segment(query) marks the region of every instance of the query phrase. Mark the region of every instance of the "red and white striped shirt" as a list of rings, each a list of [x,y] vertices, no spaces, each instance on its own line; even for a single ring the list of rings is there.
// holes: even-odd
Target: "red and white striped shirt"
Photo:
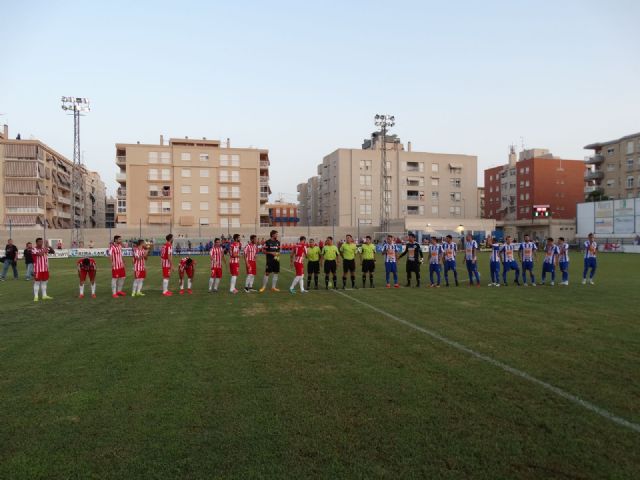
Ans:
[[[160,255],[161,257],[161,264],[162,268],[171,268],[172,266],[171,255],[172,257],[172,245],[169,241],[162,246]]]
[[[179,267],[179,272],[181,273],[188,272],[186,273],[193,272],[196,264],[196,262],[192,260],[191,266],[187,266],[187,257],[185,257],[180,260]]]
[[[249,243],[245,246],[244,250],[244,254],[246,262],[247,261],[255,261],[258,249],[258,248],[257,244]]]
[[[84,266],[84,259],[79,259],[77,262],[77,267],[79,271],[83,270],[88,272],[97,270],[96,262],[92,257],[91,259],[90,257],[88,266]]]
[[[230,260],[230,264],[238,264],[240,259],[239,258],[241,250],[241,243],[239,242],[232,242],[230,245],[229,250]]]
[[[211,268],[222,268],[222,260],[224,253],[224,251],[221,246],[214,246],[210,251],[211,264]]]
[[[146,262],[145,257],[146,253],[146,249],[141,247],[139,248],[135,248],[133,252],[134,256],[133,257],[134,272],[142,272],[146,271]]]
[[[294,252],[294,263],[299,263],[299,264],[304,262],[304,259],[307,254],[307,248],[305,244],[301,243],[295,245]]]
[[[48,272],[48,249],[45,245],[45,247],[39,249],[35,247],[31,248],[34,261],[34,273],[36,274]]]
[[[109,254],[111,261],[112,269],[115,270],[124,268],[124,264],[122,254],[122,246],[114,243],[110,246],[109,250]]]

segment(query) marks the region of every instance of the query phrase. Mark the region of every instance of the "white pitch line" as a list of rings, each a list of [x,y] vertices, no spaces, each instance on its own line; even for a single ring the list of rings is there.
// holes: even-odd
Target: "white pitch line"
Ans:
[[[486,355],[476,351],[460,343],[450,339],[436,332],[410,322],[385,311],[345,293],[336,290],[335,293],[345,297],[397,322],[429,336],[447,345],[501,369],[516,376],[520,377],[532,383],[542,387],[558,396],[597,414],[619,425],[640,433],[640,425],[616,415],[603,408],[581,398],[549,383],[539,379],[525,372]]]

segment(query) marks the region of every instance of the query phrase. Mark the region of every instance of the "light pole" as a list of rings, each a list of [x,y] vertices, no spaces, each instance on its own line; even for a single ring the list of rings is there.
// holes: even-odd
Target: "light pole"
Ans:
[[[75,201],[76,193],[80,196],[83,208],[84,207],[83,182],[81,171],[80,129],[80,120],[81,112],[86,112],[90,111],[89,102],[88,98],[72,97],[66,97],[64,96],[60,98],[62,103],[61,107],[64,111],[68,111],[72,112],[74,119],[74,136],[73,161],[71,185],[71,217],[72,239],[79,246],[83,239],[84,213],[79,222],[76,222]]]
[[[393,115],[379,114],[375,114],[375,125],[381,128],[381,163],[382,161],[381,169],[382,173],[381,177],[380,210],[380,226],[382,231],[386,232],[388,227],[390,204],[390,198],[386,195],[389,190],[389,171],[386,158],[386,141],[387,129],[393,127],[395,124],[395,118]]]

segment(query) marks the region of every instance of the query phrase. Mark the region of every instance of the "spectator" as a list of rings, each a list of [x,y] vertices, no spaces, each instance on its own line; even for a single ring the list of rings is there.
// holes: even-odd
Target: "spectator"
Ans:
[[[58,241],[57,245],[57,249],[59,250],[62,249],[62,241]],[[75,241],[73,243],[75,246]]]
[[[18,279],[17,263],[18,255],[18,251],[17,247],[13,244],[13,240],[9,239],[5,248],[5,252],[3,268],[1,280],[5,280],[7,272],[11,265],[13,271],[14,279]]]
[[[94,248],[94,244],[93,240],[90,240],[88,244],[88,246],[90,249]]]
[[[32,242],[27,242],[23,253],[24,261],[25,259],[26,273],[25,280],[29,281],[32,280],[33,274],[33,268],[34,268],[32,252]]]

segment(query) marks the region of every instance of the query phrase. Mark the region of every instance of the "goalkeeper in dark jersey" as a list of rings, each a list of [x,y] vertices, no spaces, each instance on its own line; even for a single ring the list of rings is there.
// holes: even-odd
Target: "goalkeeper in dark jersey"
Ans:
[[[416,279],[416,286],[420,288],[420,269],[423,259],[423,255],[420,244],[417,243],[414,233],[409,233],[409,240],[405,246],[405,250],[399,257],[407,256],[406,268],[407,278],[407,287],[411,287],[411,281],[412,273],[415,273]]]

